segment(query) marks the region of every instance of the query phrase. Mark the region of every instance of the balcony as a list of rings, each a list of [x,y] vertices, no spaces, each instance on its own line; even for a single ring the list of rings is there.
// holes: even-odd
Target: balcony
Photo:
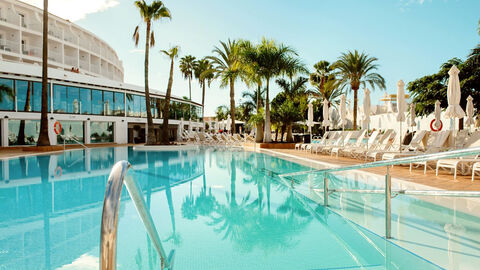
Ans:
[[[64,64],[69,66],[76,67],[78,66],[78,59],[77,57],[65,55],[64,58]]]
[[[84,60],[80,59],[79,62],[79,67],[82,69],[89,70],[89,62],[86,60]]]
[[[24,55],[41,58],[42,56],[42,48],[37,46],[24,46],[22,49],[22,54]]]
[[[99,48],[98,44],[94,43],[91,43],[90,46],[90,50],[99,55],[100,55],[100,46]]]
[[[26,25],[26,28],[37,32],[42,32],[42,24],[38,23],[31,23]]]
[[[8,52],[19,53],[19,43],[20,42],[11,40],[5,39],[0,39],[0,50],[2,50]]]
[[[62,57],[61,53],[54,51],[48,51],[48,60],[50,61],[59,62],[57,63],[62,63]]]
[[[74,44],[78,44],[77,39],[78,38],[71,33],[67,31],[65,31],[64,34],[64,41],[70,42],[70,43]]]
[[[5,22],[16,25],[18,26],[20,23],[20,17],[19,15],[14,13],[10,10],[7,10],[6,15],[4,14],[3,13],[0,17],[0,21]]]
[[[48,33],[49,35],[54,37],[58,39],[62,39],[62,34],[61,32],[57,27],[50,25],[48,31]]]
[[[100,73],[100,69],[98,65],[91,65],[90,70],[92,72],[98,74]]]

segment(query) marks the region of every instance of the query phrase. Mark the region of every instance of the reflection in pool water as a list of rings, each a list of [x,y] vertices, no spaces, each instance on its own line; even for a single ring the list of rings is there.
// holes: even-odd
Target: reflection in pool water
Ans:
[[[175,269],[316,269],[349,267],[435,269],[435,265],[383,239],[370,231],[347,221],[337,214],[292,191],[278,178],[277,174],[309,169],[300,165],[265,154],[209,148],[191,151],[171,152],[148,152],[134,151],[130,148],[109,148],[69,151],[60,155],[27,157],[2,161],[0,184],[0,239],[0,269],[98,269],[100,221],[105,186],[110,169],[116,161],[127,159],[134,165],[129,173],[140,185],[166,251],[176,250]],[[128,196],[124,190],[120,212],[117,255],[118,269],[159,269],[160,262]]]

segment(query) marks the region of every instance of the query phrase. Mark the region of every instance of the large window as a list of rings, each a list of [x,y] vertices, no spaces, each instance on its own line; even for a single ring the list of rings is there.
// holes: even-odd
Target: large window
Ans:
[[[115,93],[115,97],[114,114],[116,116],[124,116],[125,114],[125,95],[122,93]]]
[[[113,134],[114,125],[113,122],[91,122],[91,127],[90,125],[91,133],[91,143],[97,143],[112,142],[114,141]]]
[[[35,145],[38,138],[40,127],[40,120],[8,120],[8,134],[9,132],[8,139],[10,146],[15,145]]]
[[[62,128],[61,132],[57,137],[57,141],[60,145],[64,143],[64,137],[65,139],[65,143],[68,144],[76,143],[75,140],[80,142],[84,142],[84,126],[83,121],[60,121]]]
[[[127,116],[134,116],[134,95],[130,94],[126,94],[126,100],[127,112]]]
[[[92,100],[91,90],[89,89],[84,88],[80,88],[80,110],[81,114],[91,114],[92,112],[92,104],[91,100]]]
[[[140,96],[140,109],[141,115],[139,116],[143,117],[147,117],[146,104],[146,100],[144,96]]]
[[[4,110],[13,111],[15,108],[14,99],[15,101],[15,95],[13,85],[13,80],[9,79],[4,79],[0,78],[0,110]]]
[[[28,81],[18,80],[17,80],[15,84],[17,99],[17,111],[27,112],[31,112],[33,110],[32,106],[33,102],[33,83]]]
[[[103,114],[103,95],[102,91],[98,90],[93,90],[92,88],[92,114],[101,115]]]
[[[113,92],[107,91],[103,91],[104,96],[103,99],[104,97],[103,103],[104,101],[104,115],[113,115],[114,100],[113,95],[114,97]]]
[[[139,117],[141,116],[141,97],[138,95],[134,95],[134,111],[133,109],[134,115],[132,116]]]
[[[54,112],[59,112],[63,113],[67,112],[67,87],[62,85],[56,85],[56,83],[53,87],[53,98]]]
[[[77,114],[80,112],[79,93],[79,89],[80,88],[68,86],[70,87],[67,87],[67,112],[70,113]]]
[[[32,111],[37,112],[41,112],[42,100],[42,83],[40,82],[33,82],[33,87],[32,106]],[[47,109],[49,113],[51,111],[50,102],[51,104],[50,97],[50,84],[48,84],[47,87],[47,96],[48,102]]]

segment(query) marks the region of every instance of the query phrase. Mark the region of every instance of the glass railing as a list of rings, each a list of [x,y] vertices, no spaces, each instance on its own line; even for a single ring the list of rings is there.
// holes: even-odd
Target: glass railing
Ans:
[[[410,156],[396,159],[378,161],[347,166],[289,173],[279,175],[280,179],[287,185],[293,189],[296,176],[309,175],[315,174],[320,175],[320,179],[323,183],[323,189],[313,189],[313,183],[309,183],[309,187],[316,193],[323,194],[323,206],[329,206],[329,196],[333,193],[368,193],[385,194],[385,238],[391,238],[391,199],[398,194],[417,196],[433,196],[456,197],[480,197],[480,191],[457,190],[392,190],[391,177],[389,168],[395,165],[403,165],[412,163],[434,161],[444,159],[453,159],[465,157],[470,157],[480,155],[480,147],[469,148],[435,153]],[[329,187],[329,179],[332,173],[372,168],[382,167],[386,168],[384,189],[333,189]]]

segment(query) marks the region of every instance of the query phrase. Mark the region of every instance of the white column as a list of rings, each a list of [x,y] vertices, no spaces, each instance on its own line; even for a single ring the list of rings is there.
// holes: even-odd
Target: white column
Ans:
[[[56,121],[55,119],[49,119],[53,117],[50,114],[48,117],[48,134],[51,145],[57,145],[57,136],[54,130],[54,125]]]
[[[86,120],[88,121],[84,121],[84,143],[86,144],[90,144],[91,142],[91,137],[90,124],[90,120]]]
[[[1,131],[1,136],[0,146],[5,147],[9,146],[8,145],[8,119],[6,118],[4,118],[0,120],[1,124],[1,128],[0,133]]]

